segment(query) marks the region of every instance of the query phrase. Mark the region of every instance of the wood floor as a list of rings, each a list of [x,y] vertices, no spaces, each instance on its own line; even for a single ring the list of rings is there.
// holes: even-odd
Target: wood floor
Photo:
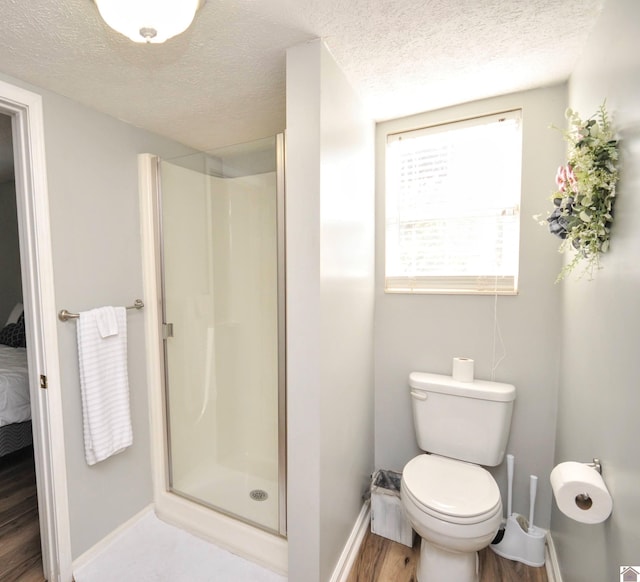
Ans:
[[[0,582],[44,582],[42,568],[34,465],[32,450],[27,449],[0,458]],[[367,532],[347,582],[416,582],[416,569],[420,539],[417,535],[413,549],[371,533]],[[501,558],[488,548],[480,552],[480,582],[548,582],[545,567],[535,568]],[[428,581],[433,582],[451,582],[447,581]]]
[[[28,448],[0,458],[0,582],[44,582],[42,567],[34,463],[32,449]]]
[[[367,532],[347,582],[416,582],[416,568],[420,545],[420,539],[417,535],[413,548],[391,541],[371,533]],[[545,567],[536,568],[527,566],[521,563],[501,558],[488,548],[480,552],[480,582],[548,582]],[[430,582],[452,582],[454,581],[435,580]]]

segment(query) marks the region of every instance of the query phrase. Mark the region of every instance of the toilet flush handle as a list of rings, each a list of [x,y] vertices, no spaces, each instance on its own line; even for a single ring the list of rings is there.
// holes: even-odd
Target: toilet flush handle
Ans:
[[[427,395],[426,392],[421,392],[411,390],[411,396],[419,400],[423,401],[427,399]]]

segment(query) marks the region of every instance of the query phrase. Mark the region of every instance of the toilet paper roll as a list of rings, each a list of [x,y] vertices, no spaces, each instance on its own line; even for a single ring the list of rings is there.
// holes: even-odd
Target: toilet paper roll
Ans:
[[[474,360],[472,359],[461,357],[453,357],[453,365],[452,378],[457,381],[462,382],[473,382],[474,378]]]
[[[593,468],[583,463],[573,462],[564,462],[556,466],[552,471],[550,477],[553,493],[559,508],[565,515],[581,523],[592,524],[600,523],[606,520],[611,513],[613,504],[611,496],[600,474]]]

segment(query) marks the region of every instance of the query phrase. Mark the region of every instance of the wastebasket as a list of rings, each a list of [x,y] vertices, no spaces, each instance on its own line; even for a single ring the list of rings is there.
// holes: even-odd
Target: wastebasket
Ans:
[[[404,512],[400,497],[401,473],[388,470],[377,470],[373,475],[370,489],[371,495],[371,531],[375,534],[411,547],[413,546],[414,532]]]

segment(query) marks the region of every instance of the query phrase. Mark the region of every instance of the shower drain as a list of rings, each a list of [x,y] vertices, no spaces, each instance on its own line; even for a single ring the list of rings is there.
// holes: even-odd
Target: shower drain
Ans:
[[[260,489],[254,489],[256,490],[252,490],[249,494],[251,499],[255,500],[256,501],[263,501],[267,499],[269,494],[265,491]]]

